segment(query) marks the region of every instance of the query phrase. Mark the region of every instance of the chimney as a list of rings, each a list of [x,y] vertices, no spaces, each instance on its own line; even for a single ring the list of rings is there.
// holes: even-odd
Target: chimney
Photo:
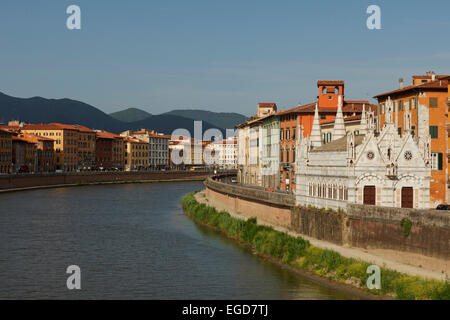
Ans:
[[[403,78],[399,78],[399,88],[402,89],[403,89],[404,85],[404,79]]]
[[[433,82],[436,78],[436,74],[432,71],[429,71],[428,73],[427,71],[427,76],[431,77],[431,79]]]

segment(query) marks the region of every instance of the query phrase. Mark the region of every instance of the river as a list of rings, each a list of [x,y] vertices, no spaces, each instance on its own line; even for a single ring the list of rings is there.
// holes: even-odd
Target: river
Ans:
[[[202,188],[202,182],[174,182],[167,183],[112,185],[49,189],[0,194],[0,299],[350,299],[353,298],[333,289],[327,288],[255,256],[247,249],[218,233],[195,223],[183,213],[179,201],[185,194]],[[78,265],[81,270],[81,290],[68,290],[65,283],[70,275],[65,272],[69,265]]]

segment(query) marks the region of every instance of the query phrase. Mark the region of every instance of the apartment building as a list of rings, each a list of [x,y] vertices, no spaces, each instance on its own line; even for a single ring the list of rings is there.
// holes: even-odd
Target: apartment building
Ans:
[[[93,167],[96,163],[96,132],[91,129],[81,125],[69,125],[78,130],[78,163],[79,169],[83,169],[85,170]]]
[[[127,136],[134,137],[143,141],[147,142],[149,145],[149,157],[148,162],[151,169],[157,169],[168,168],[170,164],[169,144],[170,136],[159,133],[153,130],[146,129],[142,129],[137,131],[129,130],[121,133],[121,136]]]
[[[386,122],[388,112],[392,112],[392,120],[399,135],[402,136],[404,128],[411,124],[411,130],[412,136],[422,138],[430,135],[431,139],[431,169],[430,192],[430,201],[435,205],[447,202],[448,186],[447,182],[448,178],[448,160],[443,161],[448,155],[448,132],[447,128],[448,118],[448,100],[449,94],[448,75],[437,75],[433,72],[429,72],[424,75],[416,75],[412,76],[412,84],[408,86],[404,86],[403,78],[399,80],[399,88],[394,90],[379,94],[375,96],[379,103],[379,123],[382,128]],[[392,101],[392,106],[393,110],[388,110],[388,101]],[[428,126],[420,125],[426,122]]]
[[[36,144],[23,137],[17,136],[12,136],[12,172],[17,173],[29,173],[37,171],[37,157]]]
[[[78,152],[79,140],[79,130],[71,125],[65,125],[52,123],[50,124],[27,124],[22,127],[20,132],[32,134],[55,140],[54,146],[55,166],[56,170],[60,170],[67,172],[76,171],[79,167],[79,156]]]
[[[125,171],[148,170],[149,166],[149,144],[145,141],[132,137],[124,137],[124,167]]]
[[[12,133],[7,130],[0,128],[0,174],[6,174],[11,173],[12,167],[12,141],[13,133]]]
[[[236,126],[238,133],[238,182],[245,184],[250,184],[259,186],[263,186],[262,171],[262,150],[261,143],[263,140],[263,120],[276,113],[277,109],[277,105],[274,103],[258,103],[257,108],[257,114],[252,117],[247,121]]]
[[[55,140],[41,136],[30,134],[22,133],[18,133],[18,137],[28,141],[29,142],[34,144],[36,152],[35,168],[35,172],[53,172],[55,169],[55,155],[54,146]]]
[[[96,167],[100,169],[113,169],[113,145],[115,138],[111,135],[105,132],[96,132],[96,147],[95,151]]]
[[[237,137],[230,137],[223,140],[212,142],[204,148],[210,151],[205,153],[205,160],[206,164],[216,165],[223,169],[237,169]],[[207,154],[210,154],[212,156],[208,162]]]

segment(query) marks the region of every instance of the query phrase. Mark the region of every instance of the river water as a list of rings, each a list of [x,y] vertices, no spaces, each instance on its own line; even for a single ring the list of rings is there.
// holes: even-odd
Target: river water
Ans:
[[[0,194],[0,299],[347,299],[352,298],[338,291],[327,288],[253,255],[246,249],[216,232],[196,224],[183,214],[179,201],[185,194],[202,188],[202,182],[174,182],[168,183],[113,185],[50,189]],[[70,275],[65,272],[69,265],[78,265],[81,270],[81,290],[68,290],[65,283]]]

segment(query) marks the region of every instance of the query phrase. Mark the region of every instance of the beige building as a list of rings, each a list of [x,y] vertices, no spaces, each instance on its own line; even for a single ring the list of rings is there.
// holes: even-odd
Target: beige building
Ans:
[[[121,136],[127,136],[134,137],[141,140],[146,142],[149,144],[148,161],[150,167],[154,169],[168,168],[170,164],[169,145],[170,136],[159,133],[153,130],[146,129],[142,129],[137,131],[129,130],[121,133]]]
[[[238,133],[238,181],[243,184],[250,184],[259,186],[263,186],[262,171],[262,149],[261,147],[263,139],[263,119],[277,112],[276,104],[272,103],[259,103],[257,109],[257,114],[253,116],[250,120],[236,126]]]

